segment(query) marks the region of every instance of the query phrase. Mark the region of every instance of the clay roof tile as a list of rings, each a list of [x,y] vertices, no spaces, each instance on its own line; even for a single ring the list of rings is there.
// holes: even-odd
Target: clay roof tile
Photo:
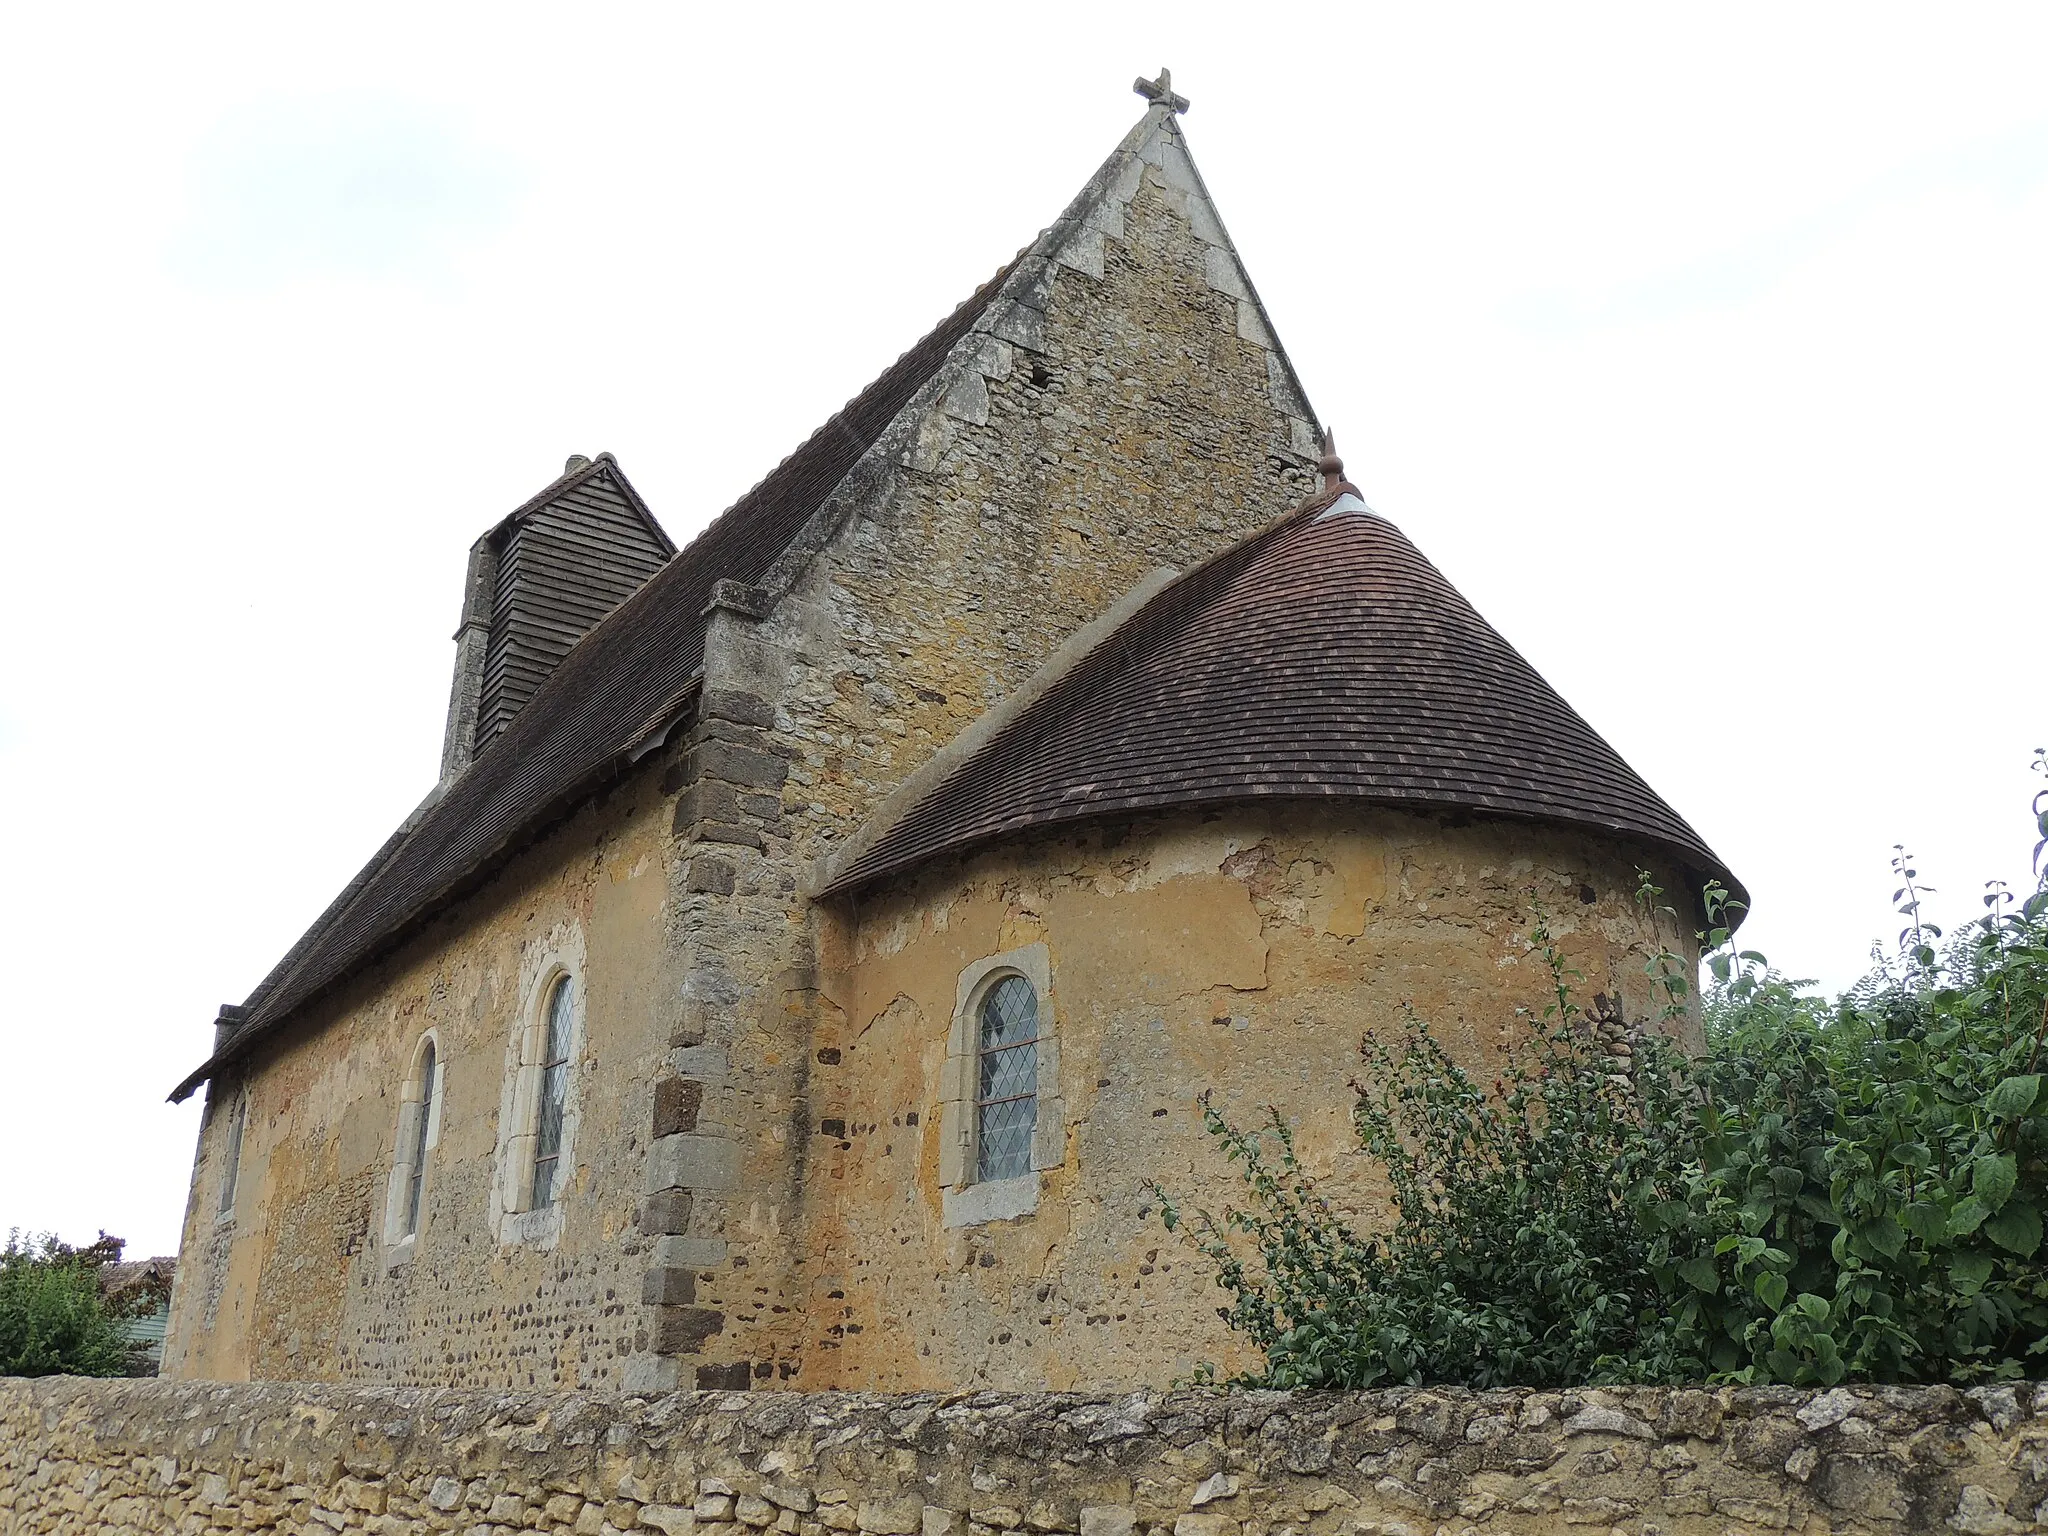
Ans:
[[[1015,834],[1117,814],[1234,800],[1343,798],[1564,822],[1650,844],[1675,857],[1693,879],[1715,878],[1742,894],[1723,862],[1396,528],[1339,479],[1315,502],[1188,573],[1151,600],[830,879],[827,892],[849,892],[938,856]]]

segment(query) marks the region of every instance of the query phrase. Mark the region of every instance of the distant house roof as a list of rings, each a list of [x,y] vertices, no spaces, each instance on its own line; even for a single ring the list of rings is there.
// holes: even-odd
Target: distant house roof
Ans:
[[[167,1287],[175,1276],[177,1256],[167,1255],[140,1260],[105,1264],[98,1269],[98,1280],[102,1293],[110,1297],[122,1295],[135,1286],[154,1283]]]
[[[1014,267],[1013,261],[884,372],[575,645],[463,774],[396,832],[239,1009],[238,1026],[216,1053],[179,1083],[170,1097],[182,1101],[219,1068],[322,991],[410,934],[421,921],[478,885],[533,834],[624,768],[634,749],[658,737],[691,697],[702,662],[707,609],[721,580],[756,583],[974,325]]]
[[[1638,839],[1670,853],[1695,877],[1711,876],[1741,892],[1722,860],[1475,610],[1397,528],[1344,485],[1191,571],[1147,602],[831,878],[827,892],[849,892],[937,856],[1015,834],[1121,813],[1230,801],[1340,798],[1564,822]]]

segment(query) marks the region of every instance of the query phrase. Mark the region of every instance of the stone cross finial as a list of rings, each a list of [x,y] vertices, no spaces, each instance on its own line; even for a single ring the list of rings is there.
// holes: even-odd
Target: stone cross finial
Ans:
[[[1134,82],[1133,90],[1156,106],[1167,106],[1175,114],[1185,114],[1191,105],[1188,99],[1172,92],[1170,70],[1162,67],[1156,80],[1148,81],[1141,77]]]

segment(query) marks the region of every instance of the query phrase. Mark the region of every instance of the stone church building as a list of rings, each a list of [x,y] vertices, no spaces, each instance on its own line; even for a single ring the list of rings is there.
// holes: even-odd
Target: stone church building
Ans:
[[[1476,1061],[1543,991],[1527,932],[1540,902],[1587,982],[1645,1016],[1644,957],[1660,944],[1691,953],[1690,922],[1660,932],[1632,898],[1641,869],[1675,893],[1732,877],[1700,839],[1346,480],[1186,147],[1179,99],[1162,73],[1141,120],[1051,226],[680,551],[609,455],[583,459],[480,537],[469,558],[440,783],[242,1005],[222,1008],[211,1053],[175,1091],[207,1094],[163,1365],[168,1376],[599,1388],[1092,1388],[1163,1382],[1232,1352],[1206,1266],[1163,1232],[1147,1182],[1219,1206],[1235,1184],[1193,1104],[1204,1088],[1240,1120],[1278,1105],[1340,1182],[1354,1171],[1346,1088],[1361,1031],[1413,1009]]]

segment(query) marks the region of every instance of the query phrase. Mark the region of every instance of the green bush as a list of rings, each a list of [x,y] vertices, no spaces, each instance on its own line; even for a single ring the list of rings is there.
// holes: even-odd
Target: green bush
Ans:
[[[121,1240],[104,1237],[83,1250],[69,1247],[51,1235],[25,1240],[15,1231],[0,1250],[0,1376],[88,1375],[115,1376],[127,1373],[131,1349],[119,1326],[119,1312],[102,1298],[99,1274],[100,1265],[119,1259]]]
[[[1161,1191],[1162,1217],[1210,1257],[1230,1302],[1219,1313],[1266,1355],[1257,1385],[1339,1387],[1440,1381],[1484,1385],[1701,1380],[1832,1384],[1843,1379],[1964,1382],[2038,1372],[2048,1357],[2048,1271],[2040,1248],[2048,1195],[2048,870],[2023,904],[1994,884],[1985,917],[1949,944],[1920,917],[1918,874],[1900,849],[1899,952],[1850,993],[1828,1002],[1730,944],[1726,893],[1708,889],[1708,1054],[1690,1061],[1655,1030],[1620,1031],[1604,997],[1589,1012],[1539,916],[1534,938],[1553,982],[1531,1038],[1489,1090],[1453,1060],[1420,1020],[1364,1041],[1353,1116],[1362,1149],[1383,1174],[1395,1214],[1384,1230],[1360,1231],[1322,1193],[1276,1112],[1255,1129],[1231,1125],[1205,1096],[1204,1123],[1244,1178],[1244,1200],[1221,1213],[1183,1212]],[[1667,1018],[1688,1006],[1682,967],[1668,952],[1650,961]],[[2035,821],[2048,849],[2048,791],[2034,802]]]

